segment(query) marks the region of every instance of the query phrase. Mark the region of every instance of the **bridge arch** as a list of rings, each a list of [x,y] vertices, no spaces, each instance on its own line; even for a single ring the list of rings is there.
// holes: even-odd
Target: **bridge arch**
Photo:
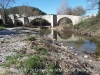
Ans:
[[[60,24],[63,25],[69,24],[73,25],[73,23],[71,19],[67,17],[63,17],[60,19],[59,20],[57,23],[59,26]]]
[[[51,25],[49,26],[52,27],[53,27],[53,23],[54,25],[53,20],[53,15],[42,15],[38,16],[34,16],[28,17],[29,21],[30,24],[31,22],[31,21],[37,18],[41,18],[48,21]]]
[[[80,16],[70,15],[57,15],[57,24],[58,22],[61,18],[62,18],[66,17],[70,19],[71,20],[73,25],[77,24],[78,23],[83,19],[85,19]]]
[[[35,26],[51,26],[51,23],[47,20],[43,18],[35,18],[32,20],[31,21],[29,24]]]

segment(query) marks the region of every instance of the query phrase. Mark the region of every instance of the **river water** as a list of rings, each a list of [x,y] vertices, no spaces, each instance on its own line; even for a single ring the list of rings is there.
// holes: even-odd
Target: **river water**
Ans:
[[[58,43],[63,43],[65,46],[72,47],[74,51],[78,52],[82,52],[90,54],[94,54],[96,57],[100,56],[100,39],[96,37],[91,37],[87,36],[77,35],[73,33],[70,31],[58,32],[48,28],[42,28],[42,31],[44,35],[46,35],[51,38],[56,40]]]

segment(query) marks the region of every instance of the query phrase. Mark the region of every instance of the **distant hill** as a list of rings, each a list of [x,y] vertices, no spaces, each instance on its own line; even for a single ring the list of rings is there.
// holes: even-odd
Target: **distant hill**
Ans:
[[[7,12],[7,14],[20,14],[20,15],[24,14],[28,16],[43,15],[46,15],[46,13],[35,7],[28,6],[22,5],[24,6],[18,6],[12,7],[6,10]],[[2,14],[1,8],[0,10],[0,14]]]

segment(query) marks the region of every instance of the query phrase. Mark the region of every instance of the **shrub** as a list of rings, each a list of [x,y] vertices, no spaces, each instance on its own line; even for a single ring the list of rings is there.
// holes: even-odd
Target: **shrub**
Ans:
[[[57,66],[53,63],[49,63],[48,67],[48,71],[50,75],[63,75],[63,73],[58,66]]]
[[[35,41],[37,39],[33,36],[28,36],[25,40],[31,41]]]
[[[20,62],[19,60],[16,60],[20,57],[18,55],[14,55],[12,56],[7,56],[5,57],[7,61],[6,63],[0,64],[1,66],[8,67],[13,64],[16,64]]]
[[[45,75],[40,71],[35,74],[37,75]]]
[[[5,28],[5,26],[0,26],[0,30],[6,29]]]
[[[33,48],[37,51],[39,51],[39,54],[43,55],[47,55],[48,53],[48,49],[44,47],[45,48],[36,46]]]
[[[40,56],[30,56],[29,58],[24,61],[24,63],[26,71],[24,71],[24,75],[25,73],[26,75],[32,73],[37,73],[37,75],[40,73],[40,70],[45,68],[44,65],[45,67],[44,61],[43,63],[44,59],[39,57]],[[41,73],[40,75],[42,75]]]

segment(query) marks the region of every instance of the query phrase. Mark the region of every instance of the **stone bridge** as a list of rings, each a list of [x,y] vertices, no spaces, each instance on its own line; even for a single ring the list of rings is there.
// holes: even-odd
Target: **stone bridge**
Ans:
[[[23,24],[23,25],[27,25],[32,23],[31,22],[38,18],[41,18],[47,20],[50,24],[51,22],[51,28],[52,28],[57,25],[58,25],[59,21],[63,18],[68,18],[72,21],[73,25],[74,25],[78,23],[84,19],[88,17],[79,16],[71,15],[39,15],[41,16],[37,16],[23,17],[19,17],[13,18],[10,16],[9,16],[13,21],[14,24],[16,21],[17,20],[21,21]]]

